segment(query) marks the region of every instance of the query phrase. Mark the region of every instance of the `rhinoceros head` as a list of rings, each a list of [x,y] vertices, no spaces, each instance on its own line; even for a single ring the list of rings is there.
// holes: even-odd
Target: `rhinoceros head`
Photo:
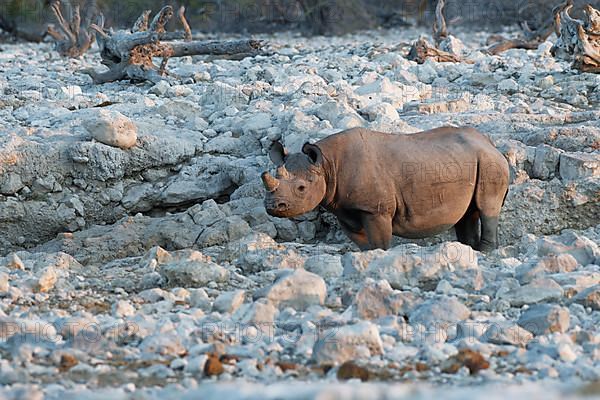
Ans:
[[[267,172],[262,173],[263,183],[267,191],[265,199],[265,207],[268,214],[278,217],[293,217],[301,215],[315,209],[326,195],[326,184],[323,166],[323,155],[318,146],[307,143],[302,147],[302,153],[288,154],[280,142],[274,142],[270,149],[269,154],[271,159],[277,167],[277,172],[275,177]]]

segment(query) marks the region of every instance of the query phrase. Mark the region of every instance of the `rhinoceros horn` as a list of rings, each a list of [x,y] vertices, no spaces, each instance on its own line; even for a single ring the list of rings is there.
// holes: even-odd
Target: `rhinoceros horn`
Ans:
[[[262,173],[262,180],[265,187],[267,191],[271,192],[275,191],[278,187],[279,185],[279,181],[274,177],[267,172]]]

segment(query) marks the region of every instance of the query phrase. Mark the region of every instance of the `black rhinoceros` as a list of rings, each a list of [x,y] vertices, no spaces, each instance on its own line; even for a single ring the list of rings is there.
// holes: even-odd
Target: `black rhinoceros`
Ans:
[[[345,233],[363,250],[378,248],[388,249],[393,235],[409,238],[426,237],[454,227],[459,241],[478,250],[486,251],[497,248],[498,218],[509,186],[509,169],[507,161],[486,136],[471,128],[445,127],[413,134],[389,134],[357,128],[332,135],[313,144],[305,143],[301,153],[288,154],[281,143],[275,142],[270,149],[270,158],[277,166],[276,178],[267,172],[261,176],[266,189],[265,208],[270,215],[280,217],[295,217],[321,206],[335,215]]]

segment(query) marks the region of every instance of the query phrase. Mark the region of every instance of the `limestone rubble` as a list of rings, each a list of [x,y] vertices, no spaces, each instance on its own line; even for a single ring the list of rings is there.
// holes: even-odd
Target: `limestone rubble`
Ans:
[[[287,33],[265,38],[274,53],[236,61],[185,57],[171,61],[170,70],[181,80],[181,85],[113,83],[98,86],[76,71],[98,64],[97,50],[66,62],[45,44],[4,45],[0,55],[0,393],[5,397],[50,398],[281,398],[293,392],[300,399],[327,395],[337,398],[371,398],[376,394],[398,398],[495,398],[486,385],[503,385],[502,398],[598,396],[600,361],[600,75],[576,72],[550,55],[550,41],[533,51],[509,50],[496,57],[482,52],[488,34],[456,31],[452,40],[473,63],[408,62],[399,43],[414,41],[423,31],[410,28],[307,40]],[[393,249],[360,253],[338,229],[333,216],[317,211],[291,221],[266,215],[259,173],[270,167],[265,150],[273,140],[282,139],[291,150],[345,128],[363,126],[387,132],[409,133],[449,124],[473,126],[489,135],[510,163],[512,182],[501,219],[501,249],[484,255],[456,242],[452,233],[414,242],[398,239]],[[354,372],[370,383],[341,382]]]

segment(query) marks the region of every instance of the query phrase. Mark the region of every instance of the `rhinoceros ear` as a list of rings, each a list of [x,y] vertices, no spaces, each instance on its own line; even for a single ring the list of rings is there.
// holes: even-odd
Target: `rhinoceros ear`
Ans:
[[[311,162],[312,163],[316,165],[320,165],[322,162],[323,157],[322,154],[321,150],[317,145],[311,144],[307,142],[303,145],[302,152],[307,155]]]
[[[283,145],[278,141],[274,142],[273,142],[269,149],[269,155],[271,160],[276,166],[280,166],[284,164],[285,157],[286,157],[288,153],[287,152]]]

